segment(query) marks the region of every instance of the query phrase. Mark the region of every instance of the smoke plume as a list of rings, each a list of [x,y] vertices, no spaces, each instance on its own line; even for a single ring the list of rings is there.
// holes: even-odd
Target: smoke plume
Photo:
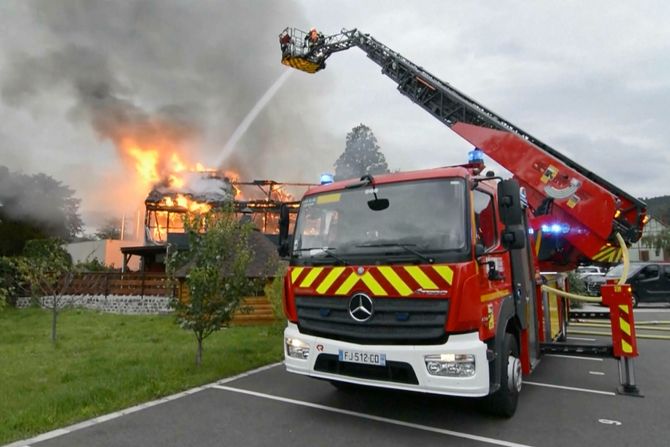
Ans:
[[[286,69],[279,62],[277,35],[285,26],[305,24],[295,4],[270,0],[244,1],[210,1],[188,2],[177,0],[113,2],[80,0],[30,1],[30,13],[42,40],[19,50],[4,66],[0,87],[3,101],[17,109],[29,108],[56,95],[67,100],[69,104],[66,118],[97,136],[101,143],[110,142],[118,149],[128,137],[138,143],[161,141],[188,153],[189,159],[213,164],[219,157],[225,143],[256,102]],[[244,179],[271,178],[281,181],[305,181],[316,177],[319,156],[316,143],[320,132],[316,126],[303,123],[303,117],[317,114],[318,108],[306,82],[287,82],[238,142],[229,161]],[[99,198],[110,192],[110,185],[100,182],[94,190],[83,191],[83,209],[91,202],[86,196]],[[77,176],[91,176],[91,172],[73,174],[67,182],[79,190]],[[109,146],[100,144],[90,150],[106,151]],[[101,180],[110,181],[108,176],[99,174]],[[79,183],[91,186],[91,179]],[[124,184],[121,177],[115,185]]]

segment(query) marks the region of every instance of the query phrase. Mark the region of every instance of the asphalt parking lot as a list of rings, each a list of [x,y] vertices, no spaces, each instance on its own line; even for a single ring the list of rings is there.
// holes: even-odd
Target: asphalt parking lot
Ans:
[[[517,413],[511,420],[499,419],[480,413],[474,400],[373,389],[346,392],[338,391],[326,382],[286,373],[281,364],[273,365],[236,378],[226,380],[122,412],[106,416],[12,445],[49,447],[62,446],[265,446],[270,445],[311,446],[373,445],[528,446],[668,446],[668,415],[670,408],[670,389],[667,385],[667,374],[670,369],[670,341],[639,339],[640,357],[636,363],[636,375],[645,398],[622,396],[614,393],[619,380],[616,360],[546,355],[531,376],[526,377]],[[636,322],[670,319],[670,308],[644,308],[636,311]],[[587,336],[573,336],[582,340]]]

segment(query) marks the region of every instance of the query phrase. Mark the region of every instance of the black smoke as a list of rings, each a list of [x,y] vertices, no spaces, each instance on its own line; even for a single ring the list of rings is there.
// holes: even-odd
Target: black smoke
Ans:
[[[100,138],[117,144],[122,136],[130,134],[139,141],[160,135],[176,142],[188,142],[205,162],[215,160],[230,135],[256,101],[286,68],[281,65],[277,36],[286,25],[304,25],[303,15],[295,3],[269,0],[241,1],[197,1],[175,0],[118,2],[81,0],[29,1],[34,22],[48,38],[42,45],[14,55],[3,68],[1,94],[4,101],[17,108],[30,107],[57,91],[72,101],[66,118],[93,129]],[[273,178],[286,181],[302,181],[316,177],[319,155],[318,145],[320,129],[304,118],[318,116],[319,107],[307,82],[289,80],[237,145],[231,168],[239,170],[245,178]]]

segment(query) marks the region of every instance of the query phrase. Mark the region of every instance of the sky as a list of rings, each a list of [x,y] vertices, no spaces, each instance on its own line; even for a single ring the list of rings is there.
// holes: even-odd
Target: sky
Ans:
[[[132,210],[144,195],[130,179],[134,173],[117,148],[118,136],[114,126],[123,125],[143,135],[169,129],[184,143],[193,159],[209,165],[217,162],[239,123],[287,68],[281,65],[277,35],[286,25],[306,29],[315,26],[326,35],[357,27],[569,157],[635,196],[650,197],[669,194],[670,136],[666,108],[670,101],[670,7],[666,1],[615,2],[609,1],[402,1],[222,1],[153,0],[114,2],[79,0],[39,1],[3,0],[0,6],[0,165],[29,174],[44,172],[71,186],[82,200],[81,213],[91,228],[108,215]],[[224,163],[241,171],[246,178],[272,178],[279,181],[310,182],[329,171],[344,148],[345,134],[361,122],[372,128],[392,170],[409,170],[463,163],[471,147],[434,118],[394,90],[396,86],[359,50],[355,48],[329,58],[326,70],[313,75],[297,72],[290,75],[241,137]]]

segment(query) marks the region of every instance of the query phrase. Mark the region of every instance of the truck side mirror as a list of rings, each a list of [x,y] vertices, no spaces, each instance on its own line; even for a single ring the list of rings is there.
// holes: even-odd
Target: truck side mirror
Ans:
[[[475,257],[478,258],[482,256],[486,253],[486,250],[483,244],[481,243],[476,243],[475,248]]]
[[[499,181],[497,186],[498,192],[498,204],[499,212],[502,223],[506,226],[519,225],[523,223],[523,210],[521,202],[521,191],[518,182],[513,179]]]
[[[278,249],[278,253],[280,257],[287,257],[289,254],[289,225],[290,221],[289,216],[289,210],[287,204],[282,204],[280,208],[279,215],[279,232]]]
[[[525,247],[526,235],[524,229],[505,229],[502,233],[501,241],[504,248],[509,250],[512,249],[521,249]]]
[[[505,227],[501,235],[501,241],[503,246],[507,249],[521,249],[525,247],[526,239],[526,231],[524,221],[524,211],[525,201],[522,196],[522,191],[517,181],[513,179],[499,181],[498,186],[498,205],[501,221]]]

